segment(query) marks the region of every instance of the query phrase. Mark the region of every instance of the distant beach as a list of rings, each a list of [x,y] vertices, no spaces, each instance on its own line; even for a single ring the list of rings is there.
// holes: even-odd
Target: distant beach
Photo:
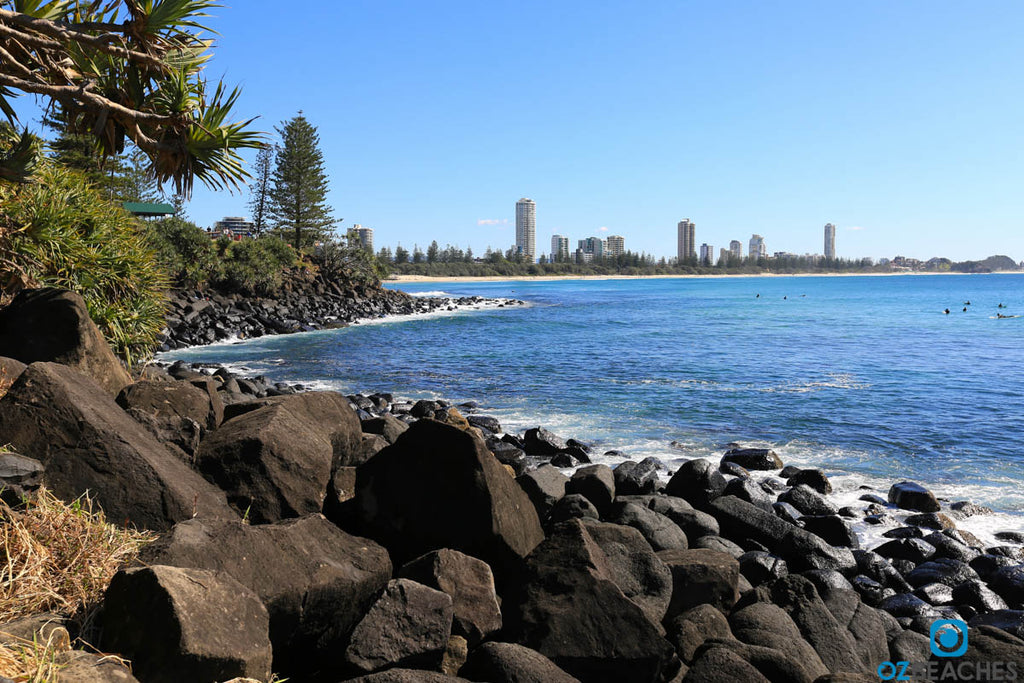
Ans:
[[[410,274],[396,274],[388,278],[385,282],[484,282],[529,281],[599,280],[672,279],[714,279],[780,277],[887,277],[912,275],[923,276],[957,275],[955,276],[972,275],[972,273],[948,272],[949,273],[902,271],[886,273],[758,273],[710,275],[704,274],[613,275],[533,275],[497,276],[430,276]],[[998,271],[990,274],[1015,274],[1009,271]]]

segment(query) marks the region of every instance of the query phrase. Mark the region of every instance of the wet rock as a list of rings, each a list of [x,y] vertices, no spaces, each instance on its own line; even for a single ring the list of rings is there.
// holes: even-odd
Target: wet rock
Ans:
[[[909,527],[899,527],[883,532],[882,536],[886,538],[896,539],[909,538],[924,538],[924,532],[917,527],[911,526]]]
[[[452,599],[454,615],[452,629],[452,634],[464,637],[470,646],[474,646],[501,628],[502,620],[492,573],[485,562],[453,550],[444,549],[431,552],[405,565],[398,573],[398,578],[406,578],[448,594]]]
[[[780,519],[796,526],[801,526],[800,518],[803,516],[802,513],[790,504],[783,502],[776,502],[772,504],[772,510]]]
[[[935,548],[921,539],[912,538],[908,539],[893,539],[873,549],[875,553],[892,560],[897,559],[908,560],[916,564],[926,560],[935,554]]]
[[[53,362],[72,368],[93,380],[109,395],[115,395],[131,382],[131,378],[108,346],[102,334],[90,318],[85,302],[79,293],[53,288],[24,289],[17,293],[9,305],[0,310],[0,355],[27,364],[38,362]]]
[[[256,595],[226,574],[158,565],[121,571],[112,580],[106,592],[101,615],[103,647],[132,659],[134,671],[145,681],[215,681],[240,676],[267,680],[271,671],[271,645],[268,635],[268,612]]]
[[[895,595],[895,591],[864,575],[858,575],[852,579],[852,586],[866,604],[877,607],[887,598]]]
[[[956,528],[955,522],[943,513],[932,512],[909,515],[906,519],[906,523],[914,526],[937,530],[952,529]]]
[[[567,445],[564,439],[541,427],[537,427],[526,431],[524,435],[524,449],[527,455],[536,456],[552,456],[566,449]]]
[[[784,467],[781,460],[773,450],[757,448],[734,448],[726,452],[722,459],[723,462],[735,463],[748,470],[780,470]]]
[[[959,605],[967,605],[973,608],[979,613],[986,613],[1009,609],[1007,603],[979,579],[969,579],[954,587],[952,593],[953,600]]]
[[[556,467],[566,469],[574,467],[578,465],[580,461],[571,455],[563,452],[564,453],[559,453],[552,457],[549,464]]]
[[[996,570],[988,580],[990,587],[1004,599],[1012,609],[1024,609],[1024,565],[1017,564],[1004,567]]]
[[[736,478],[728,482],[723,492],[723,495],[734,496],[767,511],[772,511],[773,500],[771,496],[755,481],[749,478]]]
[[[948,586],[953,587],[965,581],[978,578],[976,572],[968,565],[962,562],[945,558],[941,558],[922,563],[906,575],[906,579],[911,585],[916,587],[932,583],[941,583]]]
[[[884,586],[892,588],[899,592],[911,592],[911,587],[899,572],[888,559],[872,551],[855,550],[854,553],[859,571]]]
[[[935,557],[943,557],[956,560],[963,562],[969,562],[981,554],[979,550],[975,549],[947,534],[942,532],[934,532],[924,537],[924,540],[936,548],[936,553]]]
[[[904,481],[893,485],[890,489],[888,495],[888,502],[893,504],[902,509],[924,512],[937,512],[941,509],[938,502],[933,494],[921,485],[908,481]]]
[[[470,425],[487,431],[493,434],[499,434],[504,432],[499,421],[493,417],[481,415],[468,415],[466,418]]]
[[[792,487],[800,485],[805,485],[820,494],[828,494],[832,492],[832,487],[830,482],[823,470],[815,468],[813,469],[803,469],[789,476],[786,482],[788,486]]]
[[[355,628],[344,657],[353,667],[366,673],[393,667],[417,667],[438,669],[448,644],[453,616],[452,598],[445,593],[406,579],[390,581],[385,591]]]
[[[834,515],[838,514],[838,508],[808,486],[802,484],[796,486],[781,494],[778,498],[779,502],[789,503],[803,514],[809,516],[821,516]]]
[[[712,501],[722,495],[726,485],[725,477],[708,461],[701,458],[683,463],[667,484],[665,491],[667,495],[682,498],[699,510],[706,510]]]
[[[985,625],[997,628],[1010,634],[1015,637],[1024,639],[1024,610],[1016,610],[1002,609],[985,614],[980,614],[970,619],[969,624],[972,627],[977,627]]]
[[[910,593],[904,593],[892,596],[882,601],[879,608],[883,609],[896,617],[909,617],[911,618],[920,616],[933,617],[940,616],[934,607],[925,602],[920,598]]]
[[[950,504],[950,509],[962,515],[964,518],[979,515],[986,515],[994,513],[991,508],[973,503],[969,501],[958,501]]]
[[[839,546],[859,549],[860,545],[856,534],[848,523],[842,517],[829,515],[830,516],[806,516],[801,518],[804,528],[808,531],[820,537],[833,546]]]
[[[528,464],[527,457],[523,451],[505,442],[497,442],[489,445],[489,449],[499,462],[512,468],[517,477],[526,473]]]
[[[726,475],[738,477],[750,477],[750,472],[735,462],[722,461],[719,466],[719,471]]]
[[[939,606],[950,605],[954,603],[953,588],[943,583],[931,583],[917,587],[913,592],[914,595],[934,606]]]
[[[831,570],[818,569],[803,572],[802,575],[814,584],[820,595],[826,596],[833,591],[838,590],[854,590],[850,582],[844,575],[837,571]]]

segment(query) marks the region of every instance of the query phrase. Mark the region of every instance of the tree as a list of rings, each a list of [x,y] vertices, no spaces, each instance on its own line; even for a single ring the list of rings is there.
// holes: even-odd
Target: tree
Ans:
[[[407,249],[403,247],[399,244],[395,250],[395,264],[404,264],[409,262],[409,253]]]
[[[296,250],[327,237],[335,222],[326,201],[327,182],[316,128],[307,121],[300,111],[297,115],[276,129],[281,138],[281,144],[277,152],[268,214],[277,230],[282,233],[291,232],[293,236],[292,243]]]
[[[227,89],[221,81],[211,88],[201,74],[213,42],[204,36],[203,19],[215,4],[209,0],[94,0],[90,2],[42,2],[38,0],[4,0],[0,5],[0,110],[12,123],[17,120],[9,99],[23,93],[40,95],[61,109],[71,132],[94,137],[104,157],[120,154],[129,140],[146,154],[156,183],[173,182],[177,192],[189,196],[196,178],[214,189],[239,187],[248,176],[237,151],[259,146],[261,135],[248,129],[252,121],[227,122],[241,91]],[[0,178],[25,181],[25,133],[17,144],[0,147]]]
[[[250,186],[250,198],[248,206],[256,235],[261,235],[267,230],[268,210],[268,204],[273,162],[273,146],[264,144],[260,147],[254,165],[255,176]]]
[[[472,263],[474,259],[473,253],[471,247],[467,247],[464,258],[464,261],[468,263]]]
[[[428,263],[434,263],[438,261],[439,253],[439,245],[435,239],[429,246],[426,253],[426,258]]]
[[[424,259],[424,255],[422,251],[417,244],[414,244],[414,247],[412,259],[413,263],[421,263]]]

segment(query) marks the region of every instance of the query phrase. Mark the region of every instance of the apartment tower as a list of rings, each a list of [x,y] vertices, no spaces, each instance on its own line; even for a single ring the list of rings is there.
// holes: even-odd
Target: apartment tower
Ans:
[[[693,261],[697,258],[695,240],[695,224],[688,219],[684,219],[677,224],[678,235],[677,244],[677,259],[680,264]]]
[[[569,249],[569,241],[568,237],[558,234],[552,236],[551,243],[551,251],[550,253],[551,261],[561,261],[568,260],[570,254]]]
[[[830,260],[835,259],[835,235],[836,229],[834,225],[829,223],[824,226],[824,253],[825,259]]]
[[[607,256],[614,257],[621,255],[625,252],[624,245],[624,237],[616,235],[611,235],[606,240],[606,248]]]
[[[516,252],[531,261],[535,258],[536,212],[536,205],[534,201],[528,198],[522,198],[516,202]]]
[[[758,234],[753,234],[749,242],[749,248],[748,253],[750,258],[752,259],[767,258],[767,249],[763,237]]]
[[[354,224],[353,229],[357,235],[363,249],[373,254],[373,236],[374,232],[372,228],[367,228],[363,227],[359,224]]]
[[[700,264],[709,266],[714,264],[714,251],[713,246],[705,243],[700,246]]]
[[[729,246],[729,250],[732,257],[739,260],[743,258],[742,249],[742,243],[738,240],[732,240]]]

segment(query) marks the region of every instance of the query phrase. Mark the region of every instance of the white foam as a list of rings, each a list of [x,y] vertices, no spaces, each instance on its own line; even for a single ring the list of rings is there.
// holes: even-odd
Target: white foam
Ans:
[[[438,290],[429,290],[431,291],[415,292],[405,292],[414,297],[444,297],[451,296],[450,294],[444,291]]]

